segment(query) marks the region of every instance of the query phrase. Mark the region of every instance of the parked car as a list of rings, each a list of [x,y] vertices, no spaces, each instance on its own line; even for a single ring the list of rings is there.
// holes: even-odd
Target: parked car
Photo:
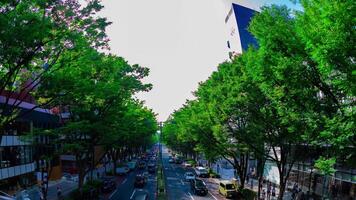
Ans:
[[[130,200],[148,200],[149,198],[149,193],[147,191],[140,189],[139,189],[135,191],[134,195],[131,196]]]
[[[184,175],[186,181],[190,181],[195,179],[195,175],[191,172],[186,172]]]
[[[195,172],[198,177],[202,177],[206,178],[209,177],[208,170],[206,168],[202,167],[196,167],[195,170]]]
[[[125,165],[125,166],[120,167],[116,168],[116,173],[119,175],[123,175],[127,174],[130,170],[128,166]]]
[[[207,196],[208,190],[205,183],[203,183],[205,182],[199,179],[194,179],[192,180],[191,181],[191,189],[193,193],[193,194],[205,196],[206,194]]]
[[[146,182],[145,177],[143,175],[139,174],[137,175],[136,175],[134,183],[134,187],[137,188],[135,187],[143,188]]]
[[[15,197],[8,194],[2,191],[0,191],[0,200],[15,200]]]
[[[226,197],[227,198],[231,198],[235,196],[237,194],[236,189],[236,188],[233,182],[229,181],[220,181],[219,186],[219,194],[220,194]]]
[[[77,175],[73,175],[69,173],[63,173],[62,175],[62,179],[69,181],[79,182],[79,176]]]
[[[173,158],[171,158],[170,160],[169,158],[169,163],[174,163],[175,162]]]
[[[112,191],[116,189],[116,182],[112,179],[108,178],[104,178],[102,184],[102,192],[107,193]]]

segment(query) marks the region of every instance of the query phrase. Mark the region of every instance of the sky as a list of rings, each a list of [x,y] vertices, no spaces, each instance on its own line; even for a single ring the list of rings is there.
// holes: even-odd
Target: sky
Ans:
[[[100,15],[107,17],[113,24],[108,27],[107,32],[110,39],[110,52],[124,58],[131,64],[137,64],[150,68],[150,76],[144,79],[144,83],[153,83],[152,91],[136,94],[137,98],[144,100],[146,105],[157,114],[157,121],[165,121],[172,112],[178,109],[189,99],[194,99],[192,92],[198,88],[198,83],[206,80],[213,71],[217,69],[218,64],[228,59],[228,51],[226,45],[227,28],[225,25],[224,20],[232,1],[256,9],[263,5],[274,4],[286,4],[294,9],[299,7],[286,0],[163,0],[102,0],[104,7]]]

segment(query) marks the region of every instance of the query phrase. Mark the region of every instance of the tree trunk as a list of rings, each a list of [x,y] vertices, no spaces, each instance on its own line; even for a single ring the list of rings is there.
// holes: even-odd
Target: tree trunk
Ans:
[[[285,179],[281,176],[280,180],[279,191],[278,200],[283,200],[284,193],[285,191],[286,181],[283,180]]]

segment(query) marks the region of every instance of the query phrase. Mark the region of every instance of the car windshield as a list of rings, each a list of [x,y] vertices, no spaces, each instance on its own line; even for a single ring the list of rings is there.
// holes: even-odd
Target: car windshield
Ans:
[[[235,186],[232,184],[226,184],[226,189],[231,190],[231,189],[235,189]]]
[[[200,180],[196,180],[196,185],[198,188],[202,188],[205,187],[205,183],[204,182]]]
[[[186,173],[187,176],[193,176],[193,173]]]
[[[136,176],[136,180],[139,181],[143,179],[143,177],[141,176]]]

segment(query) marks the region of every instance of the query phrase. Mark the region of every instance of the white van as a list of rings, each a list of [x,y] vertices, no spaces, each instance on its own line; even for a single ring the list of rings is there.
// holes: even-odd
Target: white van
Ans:
[[[209,177],[208,170],[206,168],[202,167],[196,167],[195,170],[195,172],[198,177],[202,177],[207,178]]]

